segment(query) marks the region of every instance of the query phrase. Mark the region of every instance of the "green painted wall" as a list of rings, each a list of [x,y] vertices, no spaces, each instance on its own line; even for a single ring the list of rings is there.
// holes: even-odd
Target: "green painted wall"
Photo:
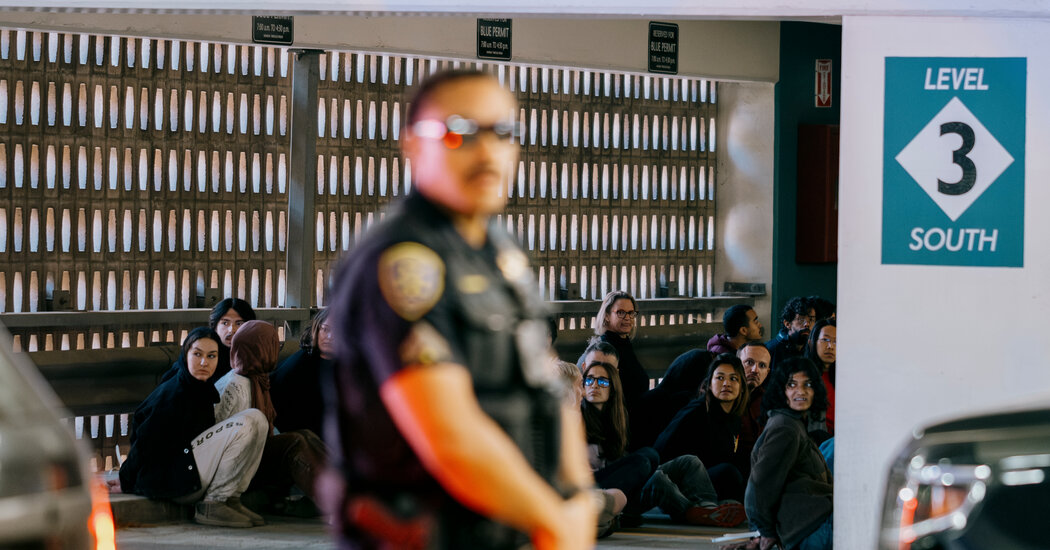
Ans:
[[[800,264],[796,262],[797,150],[797,129],[800,124],[840,124],[841,26],[812,23],[782,22],[780,37],[780,79],[775,88],[775,130],[774,229],[773,246],[772,317],[766,336],[774,336],[780,325],[778,319],[780,310],[788,299],[797,295],[820,295],[836,302],[837,282],[837,264]],[[817,59],[833,59],[833,97],[831,108],[815,108],[815,68]]]

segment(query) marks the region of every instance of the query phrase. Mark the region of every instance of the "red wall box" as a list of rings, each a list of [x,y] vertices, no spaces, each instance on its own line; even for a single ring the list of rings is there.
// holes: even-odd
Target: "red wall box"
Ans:
[[[797,178],[796,261],[800,263],[837,263],[838,176],[839,172],[839,125],[799,125],[798,132]]]

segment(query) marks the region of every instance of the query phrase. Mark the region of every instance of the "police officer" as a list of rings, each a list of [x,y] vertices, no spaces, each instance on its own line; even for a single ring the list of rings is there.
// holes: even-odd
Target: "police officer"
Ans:
[[[526,257],[493,217],[505,207],[505,186],[517,163],[516,101],[493,77],[475,70],[440,73],[422,84],[408,110],[401,145],[414,173],[414,190],[349,254],[334,283],[331,308],[338,349],[333,427],[340,442],[335,463],[347,483],[339,517],[344,548],[519,548],[530,542],[538,549],[572,549],[592,546],[596,516],[580,420],[559,402],[547,364],[547,309],[539,298]]]

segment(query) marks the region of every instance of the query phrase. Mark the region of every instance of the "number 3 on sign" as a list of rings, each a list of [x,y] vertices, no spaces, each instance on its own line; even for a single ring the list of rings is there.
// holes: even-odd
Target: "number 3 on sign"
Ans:
[[[953,152],[953,163],[959,166],[962,171],[962,178],[957,182],[951,183],[938,179],[938,192],[948,195],[961,195],[971,191],[976,181],[976,167],[972,160],[967,156],[973,148],[975,143],[975,135],[973,129],[964,122],[947,122],[940,125],[940,135],[951,134],[958,134],[962,140],[962,145]]]

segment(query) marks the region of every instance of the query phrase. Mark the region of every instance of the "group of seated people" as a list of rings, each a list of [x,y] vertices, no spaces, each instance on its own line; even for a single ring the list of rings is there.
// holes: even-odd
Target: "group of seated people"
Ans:
[[[725,527],[748,524],[762,536],[737,546],[765,550],[779,543],[789,550],[831,548],[831,530],[836,328],[833,305],[816,297],[791,299],[781,313],[782,330],[768,342],[762,343],[763,328],[751,306],[731,306],[722,318],[726,333],[711,338],[706,349],[694,349],[677,357],[654,388],[632,345],[638,314],[635,299],[624,291],[608,293],[596,317],[596,334],[576,363],[557,362],[557,370],[567,387],[566,400],[580,410],[585,429],[589,458],[600,496],[599,536],[642,521],[640,514],[656,506],[677,522]],[[215,305],[208,324],[187,333],[178,359],[134,414],[130,450],[120,469],[120,486],[124,492],[194,504],[198,523],[232,527],[264,525],[260,512],[272,513],[294,502],[316,515],[317,483],[330,453],[322,435],[324,400],[321,380],[333,362],[327,310],[321,309],[300,340],[301,349],[278,366],[280,343],[273,324],[259,321],[249,303],[232,297]],[[287,498],[297,488],[303,497]]]
[[[208,325],[192,329],[183,341],[178,359],[162,377],[158,386],[135,411],[130,435],[131,447],[119,470],[120,491],[195,505],[195,522],[226,527],[250,527],[266,524],[259,512],[317,516],[315,485],[330,452],[320,436],[323,416],[322,374],[331,364],[331,346],[326,309],[319,312],[300,340],[300,350],[277,366],[281,346],[276,329],[272,323],[256,320],[254,309],[246,301],[230,297],[213,308]]]
[[[624,291],[608,293],[595,319],[596,334],[575,365],[557,362],[559,377],[573,389],[566,399],[578,404],[585,429],[591,465],[603,507],[598,526],[599,537],[611,533],[619,525],[640,524],[641,513],[657,506],[675,522],[726,527],[748,524],[760,535],[731,548],[831,549],[831,532],[836,326],[833,304],[817,297],[791,298],[781,313],[782,330],[770,341],[762,343],[763,327],[752,307],[740,304],[727,309],[722,321],[727,332],[711,338],[706,349],[689,350],[674,360],[657,386],[649,390],[649,379],[632,346],[638,312],[634,298]]]

